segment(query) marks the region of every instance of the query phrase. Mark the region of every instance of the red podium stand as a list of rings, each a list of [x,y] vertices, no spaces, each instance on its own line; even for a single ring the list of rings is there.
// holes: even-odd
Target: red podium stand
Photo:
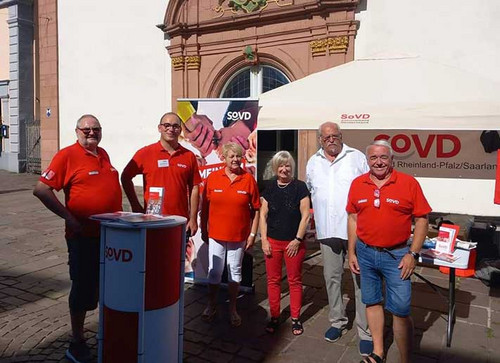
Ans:
[[[156,362],[182,362],[183,352],[183,298],[185,247],[186,236],[185,231],[186,218],[178,216],[168,216],[162,221],[133,223],[116,220],[101,222],[100,293],[99,327],[98,338],[99,343],[98,358],[99,363]]]

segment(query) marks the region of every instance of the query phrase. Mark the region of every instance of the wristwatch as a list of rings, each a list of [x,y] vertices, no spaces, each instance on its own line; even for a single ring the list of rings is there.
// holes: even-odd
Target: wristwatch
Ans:
[[[410,250],[409,252],[408,250],[408,254],[412,255],[415,260],[418,261],[420,256],[420,253],[414,252]]]

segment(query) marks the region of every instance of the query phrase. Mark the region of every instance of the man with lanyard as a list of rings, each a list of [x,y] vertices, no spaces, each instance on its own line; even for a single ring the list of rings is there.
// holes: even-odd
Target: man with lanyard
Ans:
[[[98,222],[89,220],[88,217],[94,214],[122,211],[122,195],[117,171],[113,167],[106,151],[98,146],[102,136],[102,129],[96,117],[92,115],[84,115],[77,121],[76,130],[77,142],[59,151],[52,160],[49,166],[42,174],[33,192],[47,208],[65,220],[68,251],[70,276],[72,283],[69,299],[69,305],[73,338],[65,356],[74,363],[89,361],[92,357],[84,337],[84,326],[86,311],[94,310],[97,306],[99,293],[99,256],[100,228]],[[60,202],[54,193],[54,189],[58,191],[64,188],[65,206]]]
[[[193,235],[198,231],[197,215],[199,196],[198,186],[201,182],[197,161],[194,154],[179,144],[178,140],[181,130],[181,120],[176,113],[170,112],[163,115],[158,126],[158,131],[161,135],[159,141],[138,150],[125,168],[121,177],[122,185],[134,212],[145,212],[147,206],[152,193],[151,188],[161,188],[163,196],[163,202],[161,208],[161,214],[179,215],[188,218],[186,229],[188,234]],[[138,174],[143,174],[144,206],[139,202],[132,180]]]
[[[373,338],[374,350],[363,362],[383,362],[384,352],[383,332],[384,328],[384,313],[382,303],[385,295],[386,300],[385,307],[393,316],[393,325],[394,337],[400,353],[400,362],[405,363],[410,361],[413,332],[413,324],[410,314],[411,292],[411,277],[428,229],[428,215],[431,209],[416,179],[393,169],[393,156],[391,147],[385,140],[375,141],[367,147],[366,154],[370,171],[354,180],[350,188],[346,210],[349,214],[348,219],[348,256],[350,268],[355,274],[360,274],[361,282],[362,301],[366,304],[366,315]],[[415,224],[412,242],[409,248],[407,243],[411,233],[412,217]],[[381,290],[385,281],[385,294]]]
[[[352,180],[368,171],[365,155],[358,150],[354,149],[343,143],[341,130],[336,123],[326,122],[319,127],[318,138],[321,148],[309,159],[306,170],[307,178],[307,185],[311,193],[312,203],[316,228],[316,235],[320,244],[323,260],[323,269],[328,297],[330,327],[325,334],[325,341],[334,342],[341,338],[348,322],[342,297],[342,278],[347,247],[347,214],[345,209],[348,193]],[[358,335],[360,339],[359,348],[360,354],[365,356],[371,353],[373,348],[371,335],[367,323],[365,313],[365,307],[362,303],[359,285],[359,276],[353,274],[353,279],[355,292],[356,320]]]

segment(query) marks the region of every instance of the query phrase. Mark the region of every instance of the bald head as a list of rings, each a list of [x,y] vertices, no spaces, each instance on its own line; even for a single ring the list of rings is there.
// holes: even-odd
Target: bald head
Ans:
[[[99,124],[101,124],[100,123],[96,116],[95,116],[91,114],[84,114],[77,120],[76,127],[78,128],[82,127],[82,122],[86,119],[92,119]]]
[[[79,144],[86,149],[91,152],[96,153],[97,147],[101,140],[102,136],[102,131],[100,123],[98,119],[94,116],[90,114],[85,114],[78,119],[77,124],[75,130]]]
[[[181,125],[181,120],[177,113],[173,112],[167,112],[162,116],[160,120],[160,124],[164,122],[164,121],[168,119],[170,121],[177,121],[178,124]]]

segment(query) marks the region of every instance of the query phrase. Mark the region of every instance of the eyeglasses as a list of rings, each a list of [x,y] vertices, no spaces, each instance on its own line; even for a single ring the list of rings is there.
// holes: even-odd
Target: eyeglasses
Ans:
[[[100,133],[102,131],[102,127],[82,128],[77,127],[78,130],[82,131],[85,135],[89,135],[91,131],[95,133]]]
[[[180,130],[181,126],[180,125],[176,123],[177,124],[164,123],[160,123],[160,124],[164,129],[165,130],[169,130],[167,129],[171,128],[175,131],[176,131]]]
[[[330,134],[332,135],[322,136],[320,137],[323,142],[330,141],[340,140],[342,138],[342,134]]]
[[[373,204],[375,208],[380,208],[380,191],[381,190],[378,189],[374,190],[374,198],[375,196],[374,202]]]

